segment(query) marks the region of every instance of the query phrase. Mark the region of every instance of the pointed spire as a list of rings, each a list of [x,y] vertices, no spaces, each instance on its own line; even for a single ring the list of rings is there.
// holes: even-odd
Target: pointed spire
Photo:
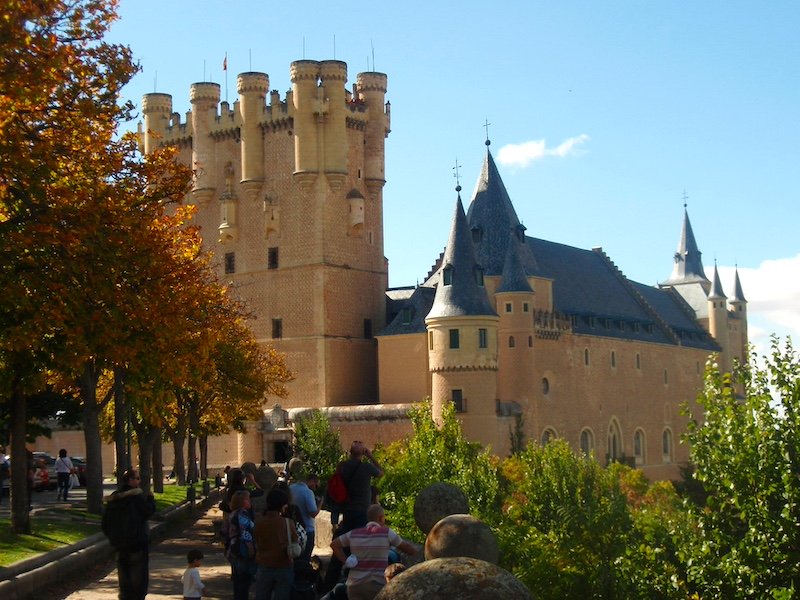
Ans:
[[[711,290],[708,296],[708,299],[728,299],[722,288],[718,271],[717,266],[715,261],[713,278]]]
[[[523,267],[521,255],[524,242],[520,240],[520,236],[524,241],[524,232],[521,237],[520,234],[510,233],[505,262],[502,274],[502,279],[501,283],[497,289],[497,293],[508,292],[533,292],[530,283]],[[521,224],[520,228],[525,228]]]
[[[442,267],[439,272],[439,279],[432,308],[426,318],[475,315],[496,315],[483,284],[483,270],[477,262],[466,217],[459,193],[449,239],[442,261]]]
[[[708,283],[708,279],[704,272],[702,261],[702,254],[698,248],[688,215],[685,202],[684,204],[684,217],[681,236],[676,253],[674,255],[674,264],[671,276],[663,285],[670,285],[700,281]]]
[[[467,216],[470,227],[473,233],[472,237],[478,261],[484,266],[487,275],[500,275],[503,270],[509,238],[508,233],[515,231],[521,225],[489,149],[488,144],[484,162],[475,187]],[[537,271],[536,261],[527,244],[521,256],[523,267],[529,275]]]
[[[732,302],[745,303],[747,302],[744,296],[740,280],[737,265],[735,272],[734,292],[734,296]]]

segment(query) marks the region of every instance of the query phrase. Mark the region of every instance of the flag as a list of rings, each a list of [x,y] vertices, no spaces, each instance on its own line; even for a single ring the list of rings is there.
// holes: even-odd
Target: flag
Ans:
[[[223,62],[223,71],[227,71],[227,55],[226,53]]]

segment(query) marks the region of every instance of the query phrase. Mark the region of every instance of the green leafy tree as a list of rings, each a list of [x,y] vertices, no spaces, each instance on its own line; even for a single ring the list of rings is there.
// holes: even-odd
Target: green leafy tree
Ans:
[[[496,459],[478,444],[466,440],[452,405],[446,405],[443,411],[441,425],[437,425],[432,418],[430,400],[412,408],[409,415],[413,426],[413,435],[378,451],[378,457],[386,473],[379,481],[381,499],[393,526],[403,537],[418,541],[425,541],[414,520],[413,511],[415,500],[419,492],[431,484],[439,482],[450,483],[460,488],[468,498],[471,514],[491,524],[497,521],[499,506],[499,487]]]
[[[782,348],[778,338],[773,337],[770,355],[759,364],[754,355],[748,365],[736,369],[734,375],[721,374],[714,364],[707,369],[704,388],[698,399],[703,411],[693,415],[685,438],[691,445],[691,459],[696,467],[695,477],[702,483],[708,496],[704,507],[689,505],[695,526],[685,533],[684,559],[688,567],[689,580],[703,598],[748,598],[791,597],[800,588],[800,364],[789,339]]]
[[[625,495],[615,474],[603,468],[590,457],[575,454],[564,440],[555,439],[543,447],[533,442],[522,452],[504,461],[501,469],[506,481],[506,492],[499,532],[504,564],[540,598],[606,598],[629,597],[630,586],[620,574],[617,565],[629,542],[633,526]]]
[[[294,427],[294,454],[303,459],[306,473],[314,473],[319,475],[322,480],[326,480],[332,476],[339,462],[345,458],[340,438],[339,433],[332,429],[328,417],[320,411],[315,410],[303,415],[297,420]]]

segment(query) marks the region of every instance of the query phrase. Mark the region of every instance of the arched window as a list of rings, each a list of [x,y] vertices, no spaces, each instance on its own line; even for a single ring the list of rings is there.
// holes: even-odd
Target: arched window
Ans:
[[[484,285],[484,271],[482,267],[476,265],[474,268],[474,274],[475,282],[478,286],[483,287]]]
[[[533,347],[533,336],[529,335],[528,338],[528,347]]]
[[[665,429],[662,434],[662,446],[663,462],[668,463],[672,463],[672,433],[670,429]]]
[[[514,336],[509,336],[508,343],[508,347],[510,348],[514,348],[515,346],[515,340]]]
[[[588,348],[584,350],[584,361],[585,365],[589,366],[589,352]]]
[[[545,377],[546,378],[542,378],[542,391],[544,395],[545,395],[549,394],[550,388],[549,380]]]
[[[594,452],[594,437],[592,432],[588,429],[581,430],[580,439],[580,447],[582,452],[587,456]]]
[[[612,351],[611,354],[611,367],[614,368],[616,367],[616,356],[615,351]]]
[[[616,420],[612,420],[608,432],[608,462],[614,462],[621,459],[623,453],[621,432],[620,431],[619,425]]]
[[[637,429],[634,435],[634,452],[635,462],[637,466],[643,464],[645,461],[645,443],[644,434],[641,429]]]
[[[556,432],[552,428],[548,428],[543,431],[541,438],[541,445],[544,446],[548,444],[552,440],[556,438],[557,436]]]

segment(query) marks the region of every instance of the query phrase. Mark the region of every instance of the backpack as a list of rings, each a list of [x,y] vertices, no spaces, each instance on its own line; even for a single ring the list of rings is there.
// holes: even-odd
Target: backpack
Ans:
[[[346,502],[349,497],[346,483],[340,471],[337,470],[328,482],[327,493],[333,502],[337,504],[342,504]]]
[[[245,540],[241,537],[241,529],[238,521],[239,515],[239,511],[237,510],[232,512],[223,524],[222,529],[225,541],[225,547],[224,554],[228,561],[232,562],[238,559],[243,559],[249,561],[254,560],[256,554],[254,542]]]

